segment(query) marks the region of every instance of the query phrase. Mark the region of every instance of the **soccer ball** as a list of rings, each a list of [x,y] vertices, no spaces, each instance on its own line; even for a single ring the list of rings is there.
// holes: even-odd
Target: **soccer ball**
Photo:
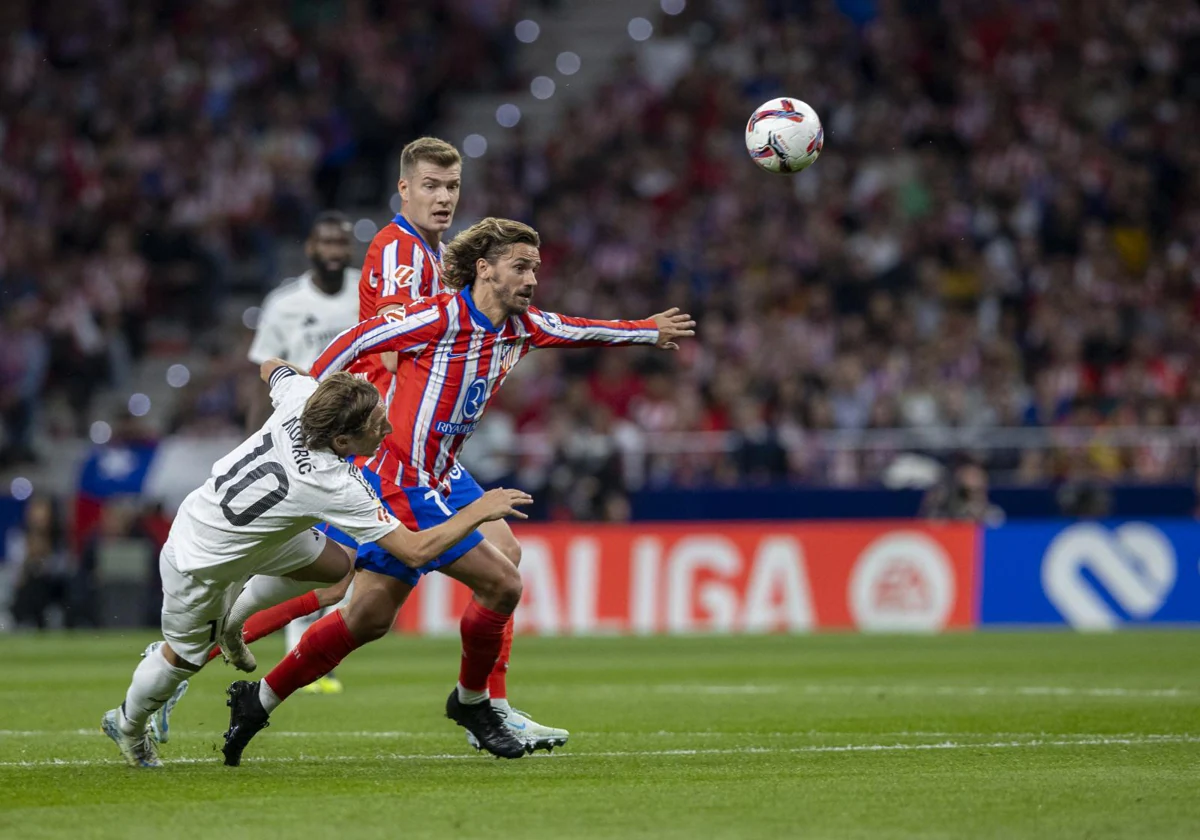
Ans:
[[[746,147],[755,163],[764,170],[782,174],[799,172],[814,163],[823,148],[823,128],[815,111],[805,102],[785,97],[770,100],[755,110],[748,122],[745,134]]]

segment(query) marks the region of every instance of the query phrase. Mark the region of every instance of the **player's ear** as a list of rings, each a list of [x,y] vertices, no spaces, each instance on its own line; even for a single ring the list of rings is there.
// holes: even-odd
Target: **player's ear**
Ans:
[[[408,202],[408,186],[407,182],[403,177],[397,180],[397,191],[400,195],[403,202]]]
[[[481,257],[477,259],[475,267],[477,279],[485,280],[490,278],[491,265],[485,258]]]

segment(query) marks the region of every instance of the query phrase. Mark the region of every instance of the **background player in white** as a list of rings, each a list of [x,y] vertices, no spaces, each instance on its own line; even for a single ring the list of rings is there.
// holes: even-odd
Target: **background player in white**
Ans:
[[[352,224],[345,215],[336,211],[325,211],[316,218],[304,247],[313,267],[300,276],[284,282],[266,297],[248,357],[252,363],[259,365],[271,358],[279,358],[306,371],[313,361],[333,338],[359,321],[359,272],[352,268]],[[300,612],[298,607],[297,617],[284,627],[286,649],[292,650],[308,627],[325,613],[311,610]],[[318,607],[328,611],[344,599],[350,581],[350,577],[313,593]],[[261,426],[271,411],[266,389],[257,389],[248,414],[248,432]],[[342,690],[341,682],[331,673],[306,688],[309,693],[336,693]],[[160,734],[166,719],[157,721]]]
[[[129,764],[142,767],[160,767],[156,745],[149,731],[149,719],[183,681],[205,664],[211,651],[219,642],[230,661],[242,670],[253,670],[256,662],[241,638],[241,624],[253,613],[345,576],[351,567],[349,552],[311,527],[327,521],[365,541],[375,540],[401,562],[416,568],[456,544],[484,521],[519,513],[513,508],[532,500],[519,490],[494,490],[449,522],[415,533],[391,516],[348,457],[374,453],[391,427],[376,388],[348,374],[332,377],[320,384],[279,360],[269,360],[260,367],[276,410],[260,430],[215,464],[209,479],[182,502],[159,560],[163,586],[162,628],[165,641],[139,663],[123,703],[102,716],[102,731],[115,742]]]

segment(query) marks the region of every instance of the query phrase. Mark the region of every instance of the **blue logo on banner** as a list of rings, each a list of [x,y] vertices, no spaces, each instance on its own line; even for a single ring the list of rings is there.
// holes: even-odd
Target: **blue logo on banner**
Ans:
[[[1184,521],[1128,522],[1106,523],[1085,522],[1007,525],[985,531],[981,623],[1065,623],[1080,629],[1112,629],[1128,623],[1200,621],[1200,573],[1195,558],[1200,557],[1200,523]]]

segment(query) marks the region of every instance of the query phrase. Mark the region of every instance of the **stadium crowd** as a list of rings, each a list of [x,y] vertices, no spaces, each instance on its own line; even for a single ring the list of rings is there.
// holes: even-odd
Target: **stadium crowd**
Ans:
[[[185,324],[193,341],[203,337],[216,322],[222,300],[231,289],[247,288],[261,295],[278,279],[277,254],[280,241],[302,239],[315,212],[340,197],[368,203],[385,202],[394,178],[393,149],[399,139],[422,131],[438,116],[444,91],[511,86],[512,3],[267,0],[244,4],[213,0],[20,0],[0,4],[0,295],[4,326],[0,336],[0,400],[7,440],[0,461],[19,462],[32,458],[31,435],[46,390],[64,391],[74,416],[69,433],[86,434],[92,397],[105,382],[120,384],[146,349],[147,332],[162,318]]]
[[[701,334],[670,361],[649,352],[540,354],[510,383],[469,452],[480,479],[521,475],[527,487],[545,487],[564,516],[621,518],[624,484],[797,481],[849,484],[876,479],[895,455],[953,430],[982,447],[994,428],[1144,428],[1135,446],[989,448],[986,465],[1028,483],[1074,475],[1165,481],[1191,474],[1194,452],[1155,435],[1160,426],[1200,429],[1200,148],[1200,9],[1187,0],[810,2],[691,0],[683,14],[660,19],[655,38],[612,68],[613,76],[592,100],[573,104],[547,144],[519,131],[512,149],[489,153],[469,171],[458,216],[502,215],[529,221],[543,234],[540,307],[598,317],[638,317],[674,304],[697,316]],[[19,431],[24,402],[38,397],[33,370],[60,388],[88,376],[54,375],[64,356],[119,370],[99,332],[122,333],[135,357],[146,315],[175,304],[203,320],[231,253],[302,234],[301,219],[348,188],[329,173],[363,158],[381,207],[395,178],[394,150],[437,115],[436,83],[512,84],[508,4],[446,2],[441,15],[490,10],[473,64],[459,62],[457,41],[442,43],[438,16],[412,10],[382,22],[361,4],[301,37],[275,4],[249,4],[258,27],[219,4],[194,4],[162,31],[138,4],[95,3],[94,8],[129,7],[119,27],[121,59],[102,76],[97,61],[108,42],[75,2],[43,36],[11,38],[2,56],[6,122],[0,173],[6,326],[0,360],[6,420]],[[741,128],[754,105],[783,92],[804,97],[824,119],[826,153],[809,171],[788,179],[757,171],[743,149]],[[214,429],[238,424],[240,347],[219,357],[174,426],[185,429],[203,414]],[[716,450],[643,458],[647,432],[726,432]],[[822,432],[913,428],[916,436],[863,450],[817,445]],[[43,57],[64,78],[93,84],[35,83]],[[224,395],[207,415],[194,407],[208,393]],[[296,6],[315,16],[330,7],[315,2]],[[272,278],[273,261],[262,258],[259,280]]]

